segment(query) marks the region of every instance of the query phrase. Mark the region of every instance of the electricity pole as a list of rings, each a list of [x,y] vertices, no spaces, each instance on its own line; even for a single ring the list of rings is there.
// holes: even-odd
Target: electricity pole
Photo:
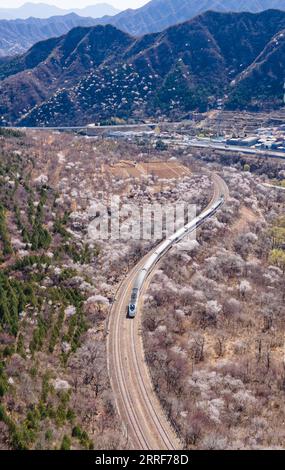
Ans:
[[[221,113],[223,109],[223,101],[222,99],[218,99],[217,102],[218,115],[217,124],[217,137],[220,137],[221,135],[221,129],[222,117]]]

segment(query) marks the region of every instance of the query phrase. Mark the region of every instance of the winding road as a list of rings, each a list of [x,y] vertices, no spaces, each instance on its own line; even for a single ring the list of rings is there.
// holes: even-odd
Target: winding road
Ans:
[[[138,308],[136,319],[132,320],[127,318],[127,309],[134,281],[138,273],[150,256],[157,249],[155,248],[143,258],[139,262],[130,272],[119,288],[110,313],[108,329],[107,354],[109,374],[117,408],[125,427],[125,433],[128,440],[128,446],[138,450],[176,450],[181,449],[182,445],[167,419],[152,385],[150,374],[145,360],[142,336],[142,308]],[[224,194],[227,200],[228,194],[228,189],[225,182],[215,173],[213,177],[214,189],[213,196],[208,207]],[[148,286],[157,267],[156,265],[147,280],[143,290]]]

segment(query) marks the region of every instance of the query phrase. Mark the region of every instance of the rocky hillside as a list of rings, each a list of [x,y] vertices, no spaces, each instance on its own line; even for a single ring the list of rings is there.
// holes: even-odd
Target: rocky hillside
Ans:
[[[232,90],[228,104],[228,107],[233,109],[251,106],[252,109],[259,108],[262,101],[264,108],[272,109],[272,105],[278,106],[280,104],[282,85],[284,78],[285,37],[285,30],[280,30],[269,42],[259,55],[249,67],[239,75],[237,79],[231,84]]]
[[[190,21],[170,28],[162,32],[136,39],[109,25],[90,28],[75,28],[65,36],[40,43],[21,57],[0,63],[0,114],[3,124],[40,125],[73,125],[108,120],[114,117],[125,118],[143,118],[149,116],[179,118],[194,109],[205,110],[216,105],[217,98],[225,98],[225,106],[232,108],[247,108],[255,110],[270,106],[280,106],[282,102],[284,71],[284,44],[282,32],[285,28],[285,12],[269,10],[260,14],[242,13],[237,14],[208,12]]]

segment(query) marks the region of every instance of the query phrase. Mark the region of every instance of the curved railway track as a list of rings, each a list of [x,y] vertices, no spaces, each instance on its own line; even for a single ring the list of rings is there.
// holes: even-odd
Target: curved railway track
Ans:
[[[132,320],[127,319],[127,307],[135,278],[149,257],[156,249],[156,247],[143,258],[142,258],[130,272],[119,288],[110,314],[108,329],[109,330],[107,346],[108,369],[118,411],[124,424],[126,438],[130,447],[141,450],[176,450],[183,447],[166,417],[153,387],[149,371],[145,361],[143,344],[141,332],[142,322],[141,309],[139,308],[136,318]],[[224,193],[227,198],[228,194],[227,186],[220,177],[214,174],[214,192],[213,197],[208,207]],[[155,270],[155,268],[146,283],[145,288],[147,287]]]

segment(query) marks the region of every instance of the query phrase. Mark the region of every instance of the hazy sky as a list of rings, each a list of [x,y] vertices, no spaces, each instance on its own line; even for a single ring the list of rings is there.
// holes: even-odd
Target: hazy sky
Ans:
[[[137,8],[147,3],[150,0],[87,0],[26,0],[0,0],[0,8],[11,8],[18,7],[25,3],[29,2],[36,3],[44,3],[58,6],[59,7],[68,9],[78,7],[76,8],[81,8],[86,6],[93,5],[99,3],[108,3],[121,10],[128,8]]]

